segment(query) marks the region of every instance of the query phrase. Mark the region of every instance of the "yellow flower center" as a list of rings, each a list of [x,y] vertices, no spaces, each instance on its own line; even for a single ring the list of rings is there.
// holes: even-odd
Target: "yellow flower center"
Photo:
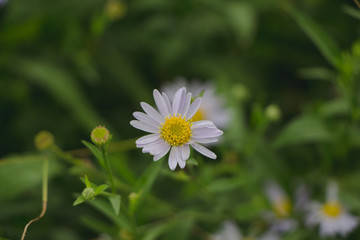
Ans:
[[[204,120],[206,119],[205,114],[205,113],[200,107],[199,109],[195,114],[192,119],[194,121],[199,121]]]
[[[323,205],[322,208],[323,213],[330,217],[334,218],[339,216],[342,211],[342,208],[340,204],[336,202],[328,202]]]
[[[286,198],[284,198],[278,201],[278,202],[274,204],[273,209],[277,217],[281,217],[280,218],[289,216],[290,213],[292,208],[290,201]]]
[[[160,128],[160,131],[161,137],[171,145],[174,146],[180,146],[186,143],[190,140],[192,133],[191,129],[190,128],[192,124],[191,121],[193,120],[186,120],[186,116],[182,117],[181,114],[176,115],[176,117],[174,113],[174,115],[169,115],[166,119],[165,121]]]

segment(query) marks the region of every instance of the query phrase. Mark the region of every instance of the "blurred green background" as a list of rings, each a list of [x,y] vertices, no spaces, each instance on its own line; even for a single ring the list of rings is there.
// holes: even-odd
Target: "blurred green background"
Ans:
[[[33,139],[37,132],[46,129],[53,133],[57,145],[66,151],[83,148],[82,139],[89,140],[89,134],[94,127],[105,124],[114,136],[114,141],[125,140],[140,136],[140,132],[129,125],[133,112],[140,110],[140,100],[153,104],[152,91],[180,76],[192,79],[212,80],[227,101],[227,105],[238,114],[230,127],[235,130],[226,137],[225,144],[218,149],[222,159],[245,159],[240,168],[254,166],[260,177],[250,182],[248,190],[268,177],[278,176],[285,184],[288,179],[305,176],[315,182],[324,183],[329,176],[353,183],[359,167],[358,161],[360,141],[358,122],[360,114],[358,90],[360,45],[360,13],[353,1],[305,0],[301,1],[271,0],[234,1],[200,0],[169,1],[165,0],[67,0],[57,1],[35,0],[0,0],[0,122],[1,129],[0,146],[0,202],[0,236],[17,239],[27,221],[39,212],[41,162],[37,158]],[[97,212],[88,207],[72,208],[73,192],[80,192],[83,186],[77,177],[84,171],[77,171],[65,163],[53,161],[51,171],[49,210],[45,219],[30,226],[29,239],[95,239],[98,233],[79,220],[84,214],[101,217]],[[131,183],[151,162],[150,157],[144,157],[139,149],[128,152],[119,152],[117,158],[129,163],[134,172],[126,176]],[[282,113],[281,120],[262,131],[262,111],[270,104],[278,104]],[[253,161],[275,150],[268,150],[276,139],[276,159],[279,159],[269,174],[266,163]],[[293,120],[304,116],[305,120],[287,129]],[[316,132],[314,136],[302,137],[303,129]],[[242,90],[248,94],[246,98],[238,97]],[[12,158],[17,160],[9,166],[5,163]],[[114,167],[125,173],[123,165]],[[360,214],[360,203],[354,203],[357,210]],[[134,163],[133,158],[145,158]]]

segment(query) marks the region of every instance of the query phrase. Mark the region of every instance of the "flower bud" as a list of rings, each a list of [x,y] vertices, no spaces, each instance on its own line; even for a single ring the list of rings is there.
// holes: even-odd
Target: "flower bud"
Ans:
[[[109,131],[103,126],[98,126],[93,130],[91,134],[91,138],[92,142],[96,145],[101,146],[109,142],[111,137]]]
[[[96,193],[95,195],[95,191],[91,188],[85,188],[82,193],[82,196],[87,200],[91,200],[95,199]]]
[[[109,18],[114,20],[119,18],[125,15],[126,7],[122,1],[116,0],[108,0],[105,6],[105,11]]]
[[[236,100],[240,101],[240,102],[245,100],[247,99],[249,94],[248,90],[244,84],[238,83],[239,84],[235,84],[232,89],[232,94]]]
[[[52,134],[50,132],[46,131],[40,131],[35,137],[34,142],[37,149],[41,151],[48,149],[52,146],[54,145],[54,138]]]
[[[265,114],[268,119],[275,122],[279,120],[281,117],[281,112],[280,108],[276,105],[274,104],[272,104],[268,106],[265,110]]]

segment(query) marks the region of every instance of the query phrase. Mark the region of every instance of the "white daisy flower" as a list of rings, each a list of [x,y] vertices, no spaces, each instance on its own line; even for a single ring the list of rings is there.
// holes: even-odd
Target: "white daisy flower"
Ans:
[[[133,127],[151,133],[136,140],[136,146],[141,149],[145,153],[149,153],[154,156],[154,162],[165,156],[170,151],[168,163],[171,170],[174,170],[178,164],[183,169],[190,154],[190,146],[200,153],[209,158],[216,159],[216,154],[198,143],[212,143],[217,141],[217,138],[224,133],[216,127],[212,121],[207,120],[197,121],[193,121],[193,117],[198,110],[203,98],[196,98],[191,104],[191,93],[186,93],[186,88],[183,87],[176,92],[171,103],[168,97],[165,93],[161,93],[155,89],[153,94],[158,111],[145,102],[141,102],[141,106],[146,113],[136,112],[132,115],[137,119],[130,122]]]
[[[185,78],[179,77],[173,83],[164,86],[163,91],[170,97],[174,95],[179,86],[186,86],[187,89],[195,95],[193,96],[198,96],[203,93],[202,99],[203,99],[202,103],[199,109],[196,113],[193,118],[194,121],[205,120],[210,120],[217,126],[221,128],[226,128],[231,119],[230,112],[225,106],[225,100],[223,97],[216,93],[216,89],[214,85],[210,82],[203,84],[195,80],[188,84]]]
[[[317,202],[313,202],[310,206],[308,215],[306,221],[307,225],[312,226],[319,224],[320,236],[324,237],[327,236],[335,236],[337,233],[343,237],[345,236],[357,227],[359,219],[349,214],[347,210],[340,202],[338,198],[338,189],[336,183],[330,183],[327,188],[327,193],[326,202],[322,204]]]
[[[269,231],[262,235],[257,237],[253,236],[246,236],[245,238],[237,226],[233,221],[226,221],[224,222],[223,222],[222,226],[219,232],[215,234],[211,235],[210,240],[279,240],[279,236],[275,233]]]
[[[265,217],[271,225],[270,230],[276,232],[283,232],[281,233],[288,232],[294,230],[297,226],[297,222],[291,218],[292,209],[292,205],[288,197],[280,186],[276,182],[271,181],[266,184],[265,189],[266,194],[272,206],[273,210],[274,211],[266,213]]]

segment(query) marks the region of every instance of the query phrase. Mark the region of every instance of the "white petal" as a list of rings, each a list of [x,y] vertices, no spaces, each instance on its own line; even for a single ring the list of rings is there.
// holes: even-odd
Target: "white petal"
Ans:
[[[185,90],[186,92],[185,88],[182,88],[180,89],[176,92],[173,100],[172,111],[175,115],[177,114],[181,106],[181,104],[183,101],[183,99],[185,94]]]
[[[158,111],[156,111],[153,107],[148,104],[144,102],[142,102],[140,103],[145,112],[152,118],[157,121],[157,122],[162,123],[164,122],[164,118],[162,117],[161,116]]]
[[[148,124],[157,128],[159,128],[161,125],[156,121],[148,115],[142,112],[134,112],[133,115],[136,119],[140,121]]]
[[[186,114],[187,119],[191,119],[195,114],[198,110],[200,106],[202,99],[202,98],[198,97],[200,98],[196,98],[191,104],[187,113]]]
[[[153,133],[158,133],[159,131],[160,130],[152,126],[142,122],[136,120],[132,120],[130,123],[132,126],[138,129],[142,130],[146,132]]]
[[[208,128],[197,128],[192,130],[192,137],[195,138],[212,138],[221,136],[223,133],[222,131],[218,129]]]
[[[202,121],[197,121],[193,122],[192,127],[192,129],[201,128],[216,128],[216,127],[212,121],[208,120],[200,120]]]
[[[159,139],[159,142],[156,142],[156,144],[150,144],[144,147],[142,151],[145,153],[146,152],[150,153],[152,155],[156,155],[161,153],[167,148],[169,144],[162,139]]]
[[[153,94],[155,102],[159,110],[163,117],[164,117],[170,114],[170,113],[167,108],[165,101],[162,96],[158,90],[154,89]]]
[[[153,142],[146,144],[137,144],[137,147],[141,147],[143,148],[142,151],[144,153],[150,153],[154,147],[156,147],[158,145],[163,143],[165,141],[161,138],[159,138],[159,139]]]
[[[204,147],[203,146],[196,143],[192,143],[191,146],[197,151],[207,157],[212,158],[210,159],[215,159],[217,158],[216,154],[211,151],[208,149]]]
[[[183,160],[184,161],[185,161],[189,158],[190,154],[190,149],[189,145],[185,144],[187,145],[182,145],[180,148],[181,152],[181,156]]]
[[[167,93],[166,95],[163,91],[162,95],[167,107],[168,112],[171,113],[172,111],[172,109],[170,101],[167,95]]]
[[[163,149],[163,151],[156,155],[155,154],[153,160],[156,161],[157,161],[167,154],[170,149],[171,146],[168,144],[166,148]]]
[[[187,93],[186,98],[184,104],[184,106],[181,112],[179,113],[183,116],[187,114],[186,113],[188,112],[190,106],[191,100],[191,93]]]
[[[160,135],[158,134],[148,134],[150,135],[146,135],[136,140],[136,144],[147,144],[155,141],[159,139],[160,137]]]
[[[172,147],[170,151],[170,153],[168,161],[169,166],[171,170],[175,170],[175,169],[177,165],[177,160],[175,152],[176,151],[174,147]]]

